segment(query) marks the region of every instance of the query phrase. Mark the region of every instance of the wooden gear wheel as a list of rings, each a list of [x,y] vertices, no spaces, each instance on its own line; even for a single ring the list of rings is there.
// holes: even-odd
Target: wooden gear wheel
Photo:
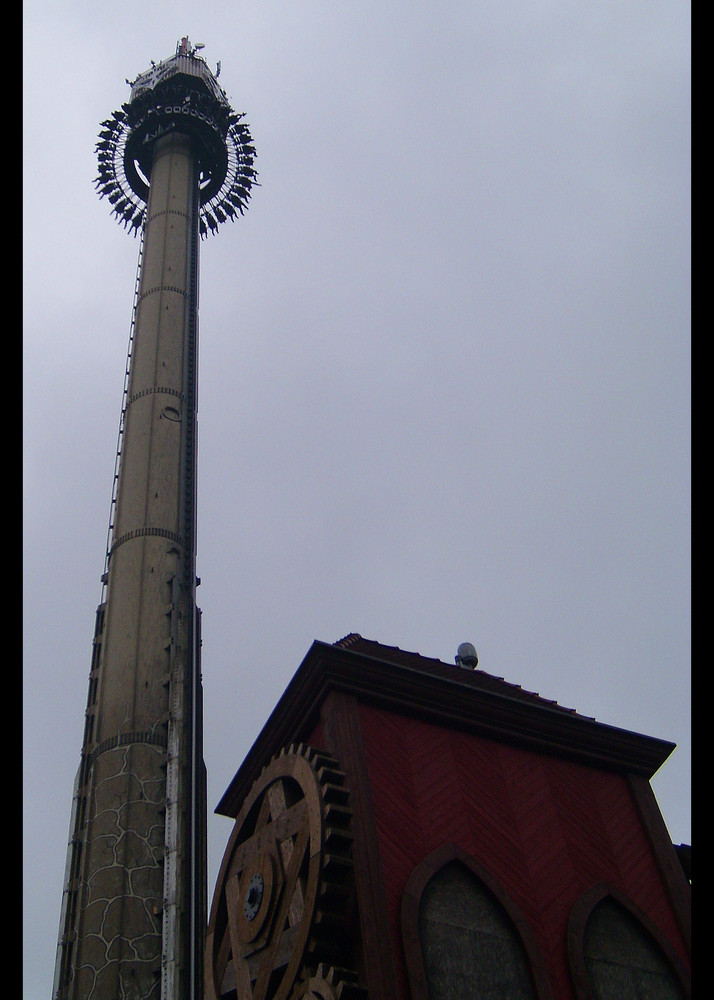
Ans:
[[[348,795],[337,761],[329,755],[301,744],[282,751],[264,770],[254,784],[235,821],[218,876],[207,933],[205,972],[206,1000],[287,1000],[306,966],[313,969],[321,962],[339,963],[344,950],[344,919],[348,908],[351,868]]]
[[[355,974],[345,969],[339,969],[320,964],[314,974],[305,979],[296,989],[290,1000],[366,1000],[367,994],[363,987],[358,985]]]

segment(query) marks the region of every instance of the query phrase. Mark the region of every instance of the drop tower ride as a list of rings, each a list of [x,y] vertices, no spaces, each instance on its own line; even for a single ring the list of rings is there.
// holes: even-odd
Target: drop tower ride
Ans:
[[[103,122],[97,144],[99,197],[106,197],[118,222],[141,239],[101,599],[96,616],[81,759],[75,783],[53,995],[55,1000],[195,1000],[203,995],[202,961],[206,921],[206,798],[202,743],[202,692],[200,662],[200,614],[196,602],[196,509],[199,240],[245,211],[255,179],[253,143],[242,115],[234,113],[217,79],[195,47],[184,37],[173,55],[131,81],[130,99]]]

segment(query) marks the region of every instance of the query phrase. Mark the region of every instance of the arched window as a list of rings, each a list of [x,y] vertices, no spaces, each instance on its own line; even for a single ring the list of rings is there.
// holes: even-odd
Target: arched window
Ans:
[[[568,948],[572,974],[579,1000],[639,1000],[642,996],[656,1000],[686,1000],[690,995],[688,977],[678,956],[645,914],[615,889],[604,884],[594,887],[582,896],[573,909],[568,925]]]
[[[405,888],[402,907],[402,933],[413,1000],[478,1000],[495,997],[511,1000],[544,1000],[551,996],[540,954],[520,913],[491,877],[467,855],[454,845],[446,845],[417,866]]]

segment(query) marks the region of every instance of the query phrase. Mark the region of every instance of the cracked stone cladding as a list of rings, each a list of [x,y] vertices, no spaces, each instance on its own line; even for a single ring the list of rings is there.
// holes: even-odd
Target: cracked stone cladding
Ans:
[[[146,743],[133,743],[104,752],[94,763],[95,808],[87,824],[87,852],[93,859],[90,878],[83,887],[82,933],[85,938],[82,965],[75,970],[79,996],[86,998],[113,996],[120,1000],[146,1000],[159,997],[163,878],[165,773],[166,752],[164,747]],[[128,938],[124,921],[134,929]]]

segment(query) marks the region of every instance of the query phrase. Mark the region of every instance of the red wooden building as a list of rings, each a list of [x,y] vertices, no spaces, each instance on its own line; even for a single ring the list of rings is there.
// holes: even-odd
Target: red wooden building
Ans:
[[[447,664],[351,635],[334,645],[314,642],[216,809],[236,820],[216,886],[208,932],[205,1000],[340,1000],[444,1000],[487,997],[550,1000],[623,1000],[644,996],[660,1000],[690,996],[690,888],[648,782],[674,748],[672,743],[607,726],[473,667]]]

